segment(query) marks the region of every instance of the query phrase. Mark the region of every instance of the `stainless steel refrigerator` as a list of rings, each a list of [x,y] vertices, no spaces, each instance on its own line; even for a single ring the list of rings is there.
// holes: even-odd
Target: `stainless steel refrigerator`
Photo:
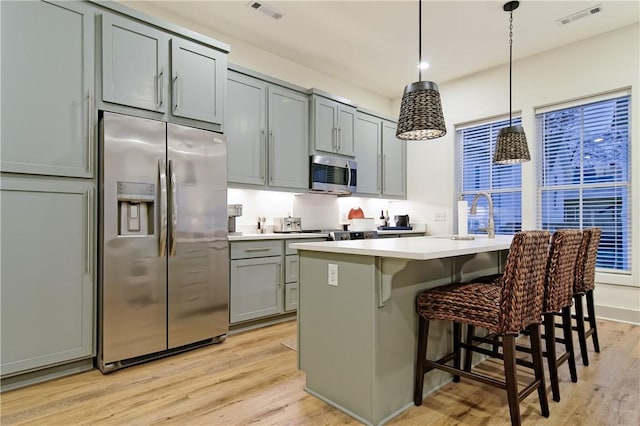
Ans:
[[[99,330],[97,365],[103,374],[136,363],[225,339],[228,328],[228,295],[229,283],[226,180],[226,145],[222,136],[214,132],[102,111],[100,121],[100,186],[99,247],[100,257],[98,324]]]

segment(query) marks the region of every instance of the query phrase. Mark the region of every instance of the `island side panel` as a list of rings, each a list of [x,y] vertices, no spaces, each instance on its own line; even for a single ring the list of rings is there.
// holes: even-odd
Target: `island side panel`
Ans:
[[[377,304],[375,295],[376,281],[375,257],[317,252],[301,250],[299,254],[300,258],[298,325],[298,352],[300,369],[306,373],[306,389],[314,393],[338,407],[365,420],[371,419],[373,408],[372,396],[373,386],[374,317]],[[338,265],[338,286],[328,286],[328,264]]]

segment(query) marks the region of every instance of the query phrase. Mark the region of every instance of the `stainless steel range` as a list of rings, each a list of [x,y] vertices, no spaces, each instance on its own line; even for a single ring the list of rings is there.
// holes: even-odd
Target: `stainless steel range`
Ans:
[[[329,232],[329,239],[335,241],[354,240],[367,239],[371,239],[378,238],[378,233],[374,230],[370,230],[368,231],[333,231]]]

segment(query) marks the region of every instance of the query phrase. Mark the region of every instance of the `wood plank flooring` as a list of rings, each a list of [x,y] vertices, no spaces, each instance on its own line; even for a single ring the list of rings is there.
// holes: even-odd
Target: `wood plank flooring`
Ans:
[[[296,369],[296,352],[280,344],[295,337],[296,323],[292,321],[231,336],[223,343],[119,371],[105,376],[96,370],[0,394],[0,425],[140,425],[157,424],[180,425],[358,425],[358,422],[303,391],[306,376]],[[640,327],[607,321],[598,321],[601,346],[601,354],[589,353],[591,365],[585,368],[578,360],[578,384],[571,383],[565,363],[560,370],[561,402],[555,404],[549,395],[551,418],[541,418],[537,398],[534,394],[521,403],[523,423],[533,425],[640,425]],[[463,380],[457,384],[451,383],[425,399],[421,407],[412,407],[388,424],[395,425],[482,425],[509,424],[509,413],[505,395],[500,390]],[[500,363],[488,361],[482,364],[484,370],[500,372]]]

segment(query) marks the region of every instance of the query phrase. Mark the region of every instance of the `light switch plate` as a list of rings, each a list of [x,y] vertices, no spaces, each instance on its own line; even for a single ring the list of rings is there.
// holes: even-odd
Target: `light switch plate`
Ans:
[[[446,213],[444,212],[436,212],[435,215],[435,221],[445,221],[446,219]]]
[[[338,286],[338,265],[334,264],[328,264],[328,285],[333,286]]]

